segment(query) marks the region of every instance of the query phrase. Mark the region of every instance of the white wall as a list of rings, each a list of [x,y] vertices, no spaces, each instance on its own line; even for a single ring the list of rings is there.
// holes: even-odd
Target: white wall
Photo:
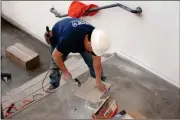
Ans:
[[[107,31],[112,41],[112,45],[108,52],[116,52],[144,67],[149,70],[163,78],[173,84],[179,87],[179,1],[105,1],[82,1],[85,3],[92,3],[96,4],[100,6],[106,5],[114,3],[121,3],[135,9],[139,5],[143,10],[142,16],[140,17],[126,11],[120,8],[112,8],[100,11],[96,16],[82,18],[95,25],[93,26],[99,27]],[[44,35],[46,25],[52,26],[57,21],[61,19],[54,17],[54,15],[49,12],[51,7],[53,6],[59,10],[62,14],[66,14],[69,6],[71,2],[69,1],[2,1],[2,11],[3,15],[11,19],[15,22],[20,25],[33,35],[39,39],[43,42],[45,42],[43,37]]]

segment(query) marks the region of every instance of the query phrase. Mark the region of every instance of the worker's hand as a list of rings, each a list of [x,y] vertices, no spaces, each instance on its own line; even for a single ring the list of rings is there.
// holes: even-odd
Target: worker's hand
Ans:
[[[96,83],[97,86],[100,91],[103,92],[107,91],[107,90],[106,86],[101,82],[103,81]]]
[[[69,71],[65,71],[61,73],[63,74],[62,75],[63,79],[67,81],[72,79],[72,76],[70,72]]]

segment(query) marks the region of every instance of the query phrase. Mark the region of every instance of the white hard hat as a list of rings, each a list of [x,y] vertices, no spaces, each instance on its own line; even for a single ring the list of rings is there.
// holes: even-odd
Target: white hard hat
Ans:
[[[98,56],[100,56],[106,51],[107,51],[110,45],[110,41],[107,36],[105,32],[102,30],[98,29],[94,29],[92,32],[91,37],[91,44],[93,52]]]

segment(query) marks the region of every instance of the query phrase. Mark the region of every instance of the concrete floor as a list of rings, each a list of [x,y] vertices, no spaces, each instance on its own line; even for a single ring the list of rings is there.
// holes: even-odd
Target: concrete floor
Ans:
[[[127,111],[134,111],[138,112],[142,114],[149,119],[180,119],[180,109],[179,89],[170,84],[165,81],[142,68],[137,66],[132,63],[117,56],[115,56],[108,60],[103,63],[104,72],[107,77],[108,82],[112,84],[111,91],[110,91],[112,96],[117,102],[119,106],[119,110],[125,109]],[[91,111],[85,107],[85,101],[73,95],[78,88],[74,83],[70,83],[57,90],[56,93],[51,94],[34,104],[30,106],[26,109],[11,117],[11,118],[16,119],[79,119],[91,119]],[[83,84],[87,80],[89,76],[89,72],[87,72],[78,77]]]
[[[47,46],[40,42],[36,39],[21,31],[17,28],[7,22],[3,19],[1,19],[1,32],[2,30],[1,37],[1,54],[3,57],[2,56],[1,66],[1,71],[4,72],[8,72],[12,74],[12,83],[9,85],[8,86],[2,82],[2,90],[1,90],[3,94],[13,89],[14,88],[18,87],[26,82],[31,79],[43,72],[49,69],[50,57],[48,46]],[[16,42],[19,42],[27,46],[38,53],[39,53],[40,56],[41,66],[33,71],[27,71],[23,69],[17,65],[11,62],[5,55],[5,48],[11,45]]]
[[[160,78],[140,67],[134,64],[127,60],[121,58],[116,56],[108,60],[103,63],[103,66],[106,77],[107,75],[108,82],[112,84],[111,91],[112,96],[114,97],[119,105],[120,110],[124,109],[127,111],[136,111],[142,113],[145,117],[153,119],[153,118],[168,119],[180,119],[180,98],[179,89]],[[74,83],[65,85],[63,88],[57,90],[56,93],[51,94],[17,114],[10,118],[27,119],[46,119],[81,118],[91,118],[91,112],[85,106],[85,101],[76,97],[72,94],[79,88],[73,84]],[[13,83],[8,87],[2,83],[2,92],[4,93],[25,83],[36,76],[45,71],[49,68],[50,56],[49,52],[48,47],[41,43],[37,40],[29,36],[13,26],[3,20],[1,21],[2,31],[2,42],[1,52],[3,56],[5,56],[4,51],[6,47],[11,45],[15,42],[20,42],[30,47],[34,50],[40,54],[41,63],[41,67],[33,71],[28,72],[24,70],[4,57],[2,60],[2,72],[11,72],[12,76]],[[78,77],[83,84],[87,80],[89,76],[89,72],[87,72]],[[74,108],[78,108],[75,112]]]

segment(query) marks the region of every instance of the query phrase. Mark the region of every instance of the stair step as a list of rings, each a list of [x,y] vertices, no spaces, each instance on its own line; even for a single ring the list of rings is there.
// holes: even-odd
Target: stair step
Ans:
[[[34,87],[37,88],[38,88],[42,86],[41,83],[41,82],[44,78],[47,73],[47,71],[37,76],[24,84],[19,87],[14,89],[2,96],[2,102],[3,102],[7,100],[11,99],[12,96],[17,95],[18,95],[20,98],[19,99],[23,97],[20,97],[21,96],[17,94],[20,94],[20,92],[25,91],[25,90],[34,86],[38,86],[39,85],[39,87]],[[73,57],[71,58],[66,60],[65,63],[66,67],[71,69],[71,67],[74,63],[75,62],[76,62],[80,59],[75,58],[77,57]],[[17,99],[13,99],[11,100],[15,100]],[[45,81],[50,81],[48,80],[50,79],[47,80]],[[48,78],[47,76],[46,80],[47,78]],[[36,85],[37,83],[38,85]]]
[[[36,99],[38,100],[43,97],[49,94],[44,91],[43,92],[42,85],[42,80],[47,72],[47,71],[43,73],[31,80],[32,82],[29,81],[27,85],[22,85],[20,88],[26,87],[26,90],[25,88],[19,92],[20,93],[16,92],[19,90],[15,90],[15,92],[13,93],[17,93],[19,94],[12,94],[13,92],[12,91],[10,96],[10,94],[5,95],[7,96],[2,96],[2,100],[3,108],[4,108],[8,106],[13,102],[15,102],[18,106],[18,104],[22,104],[22,101],[27,99],[32,101],[35,94],[37,98]],[[83,59],[78,59],[74,57],[70,58],[71,59],[66,60],[65,64],[70,72],[72,74],[73,78],[77,78],[80,75],[88,71],[89,70],[87,65],[85,63]],[[49,77],[48,77],[45,79],[44,86],[46,85],[48,85],[44,88],[47,89],[49,82]],[[66,81],[61,78],[60,84],[60,88],[61,87],[66,84]],[[102,62],[103,62],[107,59],[104,57],[102,57]],[[28,87],[30,88],[27,88]]]

